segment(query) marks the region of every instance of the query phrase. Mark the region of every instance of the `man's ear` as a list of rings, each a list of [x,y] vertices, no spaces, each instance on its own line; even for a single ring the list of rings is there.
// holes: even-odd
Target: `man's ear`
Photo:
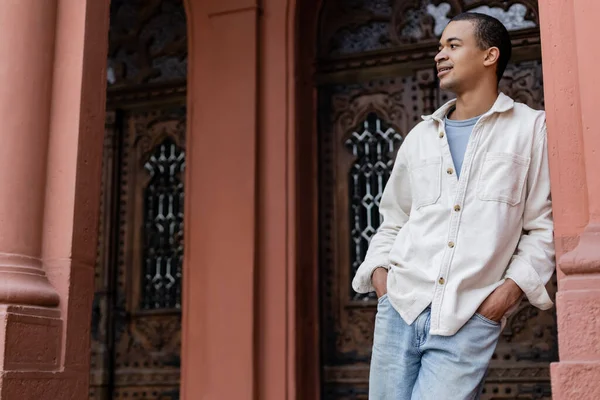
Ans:
[[[484,60],[484,65],[486,66],[490,66],[498,62],[499,60],[500,52],[498,48],[496,47],[492,47],[488,49],[487,49]]]

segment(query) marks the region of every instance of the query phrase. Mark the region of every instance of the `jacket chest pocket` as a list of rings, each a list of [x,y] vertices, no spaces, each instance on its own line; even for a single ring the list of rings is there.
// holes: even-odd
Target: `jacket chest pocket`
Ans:
[[[417,209],[428,205],[435,204],[439,199],[441,191],[441,157],[438,156],[421,160],[411,167],[411,184],[413,203]]]
[[[477,193],[480,200],[503,202],[513,206],[520,204],[530,163],[530,159],[513,153],[507,153],[487,152],[485,157],[477,185]]]

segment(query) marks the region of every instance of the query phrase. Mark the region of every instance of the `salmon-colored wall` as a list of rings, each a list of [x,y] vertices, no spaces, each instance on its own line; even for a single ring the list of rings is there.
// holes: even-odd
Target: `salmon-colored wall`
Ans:
[[[186,250],[184,264],[183,316],[181,384],[183,399],[254,399],[256,377],[256,279],[257,119],[257,36],[258,8],[255,0],[225,1],[187,0],[186,4],[189,47],[185,222]]]
[[[255,322],[257,327],[257,398],[266,400],[295,399],[295,343],[296,325],[294,308],[296,303],[295,272],[295,242],[297,233],[295,227],[296,193],[295,189],[296,155],[294,114],[295,110],[295,0],[263,0],[262,5],[263,14],[259,21],[258,130],[257,267],[257,318]]]
[[[544,73],[544,84],[551,165],[552,191],[558,266],[560,270],[559,289],[556,299],[560,361],[551,366],[553,396],[555,400],[600,398],[600,289],[600,181],[596,175],[600,167],[600,135],[600,123],[596,115],[599,99],[597,69],[600,58],[594,47],[600,3],[595,0],[547,0],[539,2],[540,12]]]

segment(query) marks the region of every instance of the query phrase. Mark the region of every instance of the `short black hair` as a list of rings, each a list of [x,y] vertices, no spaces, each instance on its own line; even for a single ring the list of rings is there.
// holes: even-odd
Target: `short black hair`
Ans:
[[[474,23],[475,27],[475,34],[478,46],[484,50],[493,47],[497,47],[500,52],[497,68],[497,80],[500,82],[512,54],[512,45],[509,33],[505,26],[497,19],[485,14],[470,12],[467,12],[456,15],[450,22],[457,21],[470,21]]]

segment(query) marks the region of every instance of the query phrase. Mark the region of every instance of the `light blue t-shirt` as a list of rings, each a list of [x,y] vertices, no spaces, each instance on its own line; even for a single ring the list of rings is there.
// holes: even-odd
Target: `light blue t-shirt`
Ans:
[[[480,116],[465,120],[451,120],[446,117],[445,120],[445,128],[450,150],[458,178],[460,176],[461,170],[469,138],[473,128],[480,117]]]

